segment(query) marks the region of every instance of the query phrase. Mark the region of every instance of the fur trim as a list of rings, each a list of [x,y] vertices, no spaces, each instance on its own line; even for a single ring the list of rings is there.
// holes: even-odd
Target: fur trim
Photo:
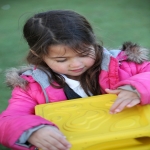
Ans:
[[[149,50],[145,48],[131,42],[125,42],[122,47],[121,49],[123,52],[124,50],[127,56],[128,60],[133,61],[137,63],[142,63],[144,61],[148,61],[149,59]]]
[[[17,69],[18,68],[11,68],[7,70],[6,71],[6,83],[8,87],[13,88],[17,86],[21,87],[21,88],[25,89],[28,83],[27,81],[20,77],[21,74],[26,71],[32,68],[27,66],[23,66]]]

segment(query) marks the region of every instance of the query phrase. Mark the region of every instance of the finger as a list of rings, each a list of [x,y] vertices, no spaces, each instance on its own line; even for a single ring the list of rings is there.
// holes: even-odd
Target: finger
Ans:
[[[40,142],[42,141],[39,142],[37,142],[33,145],[35,146],[39,149],[45,150],[49,150],[47,148],[46,149],[43,143]]]
[[[56,140],[58,139],[53,138],[52,137],[50,141],[46,141],[50,143],[49,144],[53,146],[55,149],[62,150],[66,150],[72,146],[66,146],[61,143],[59,142],[61,141]],[[49,146],[48,144],[47,146]],[[62,139],[61,138],[61,140],[62,140]]]
[[[127,106],[129,108],[130,108],[140,103],[140,99],[135,99],[131,101]]]
[[[66,148],[71,147],[71,145],[66,139],[66,138],[61,131],[60,131],[55,127],[47,126],[49,127],[47,127],[49,132],[48,133],[49,137],[48,135],[48,138],[43,138],[46,140],[48,139],[48,142],[51,142],[51,139],[54,138],[57,142],[61,144]]]
[[[116,113],[115,111],[119,106],[122,102],[123,101],[125,100],[122,98],[117,98],[115,102],[113,104],[110,109],[110,113],[112,114],[117,113],[117,111],[119,112],[119,110],[117,110]]]
[[[52,137],[50,141],[46,140],[48,141],[44,140],[40,142],[42,142],[42,146],[44,146],[40,148],[43,150],[66,150],[66,147],[60,147],[62,146],[58,147],[60,146],[57,147],[58,143],[59,145],[58,141],[57,141],[54,139]]]
[[[127,108],[127,105],[133,100],[123,100],[125,101],[121,101],[123,102],[119,104],[121,105],[117,105],[119,106],[114,110],[115,112],[116,113],[121,112],[126,106]]]
[[[115,113],[113,114],[120,112],[126,107],[129,107],[127,108],[132,107],[138,104],[139,102],[140,104],[140,100],[138,99],[125,99],[127,100],[124,99],[115,109],[111,111],[111,113]]]
[[[51,146],[47,148],[44,146],[38,149],[45,150],[59,150],[59,149],[58,149],[52,145]],[[62,149],[64,150],[66,149]],[[60,150],[63,150],[61,149]]]
[[[63,136],[65,135],[61,132],[60,131],[59,129],[54,126],[51,127],[53,130],[54,131]]]
[[[35,141],[35,144],[32,144],[37,147],[39,148],[37,149],[47,150],[51,150],[51,146],[52,148],[53,146],[49,144],[46,140],[42,139]]]
[[[55,139],[51,137],[50,138],[44,139],[41,140],[39,144],[35,145],[38,147],[42,149],[43,150],[66,150],[69,148],[67,147],[66,147],[60,143]]]
[[[51,138],[52,136],[55,140],[66,148],[66,147],[69,148],[71,147],[71,144],[67,141],[65,136],[63,136],[59,133],[58,132],[52,133],[51,131],[50,136]],[[59,144],[59,146],[60,146],[60,145]]]
[[[61,132],[61,131],[57,129],[56,132],[58,134],[65,138],[67,137]]]
[[[120,92],[120,90],[117,90],[105,89],[106,93],[111,94],[119,94]]]
[[[35,141],[35,144],[32,144],[35,146],[39,148],[39,149],[46,150],[67,150],[71,147],[67,146],[69,147],[63,145],[58,141],[52,137],[51,136],[44,139],[42,139]]]

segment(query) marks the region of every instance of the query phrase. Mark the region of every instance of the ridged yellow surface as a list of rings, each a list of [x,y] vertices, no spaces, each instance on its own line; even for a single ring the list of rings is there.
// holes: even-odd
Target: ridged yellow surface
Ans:
[[[56,124],[64,134],[70,142],[72,146],[71,150],[150,150],[150,105],[142,106],[136,106],[132,108],[128,108],[119,113],[115,114],[110,114],[109,110],[116,98],[116,95],[110,94],[104,94],[106,95],[95,96],[84,98],[64,101],[60,102],[44,104],[36,106],[35,110],[37,115],[41,116],[46,119]]]

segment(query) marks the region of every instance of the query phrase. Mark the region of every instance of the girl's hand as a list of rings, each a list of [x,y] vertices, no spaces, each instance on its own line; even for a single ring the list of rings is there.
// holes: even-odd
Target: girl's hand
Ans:
[[[52,126],[46,126],[42,128],[41,128],[38,130],[32,133],[28,140],[29,143],[43,150],[70,150],[68,149],[72,146],[71,145],[65,138],[65,137],[56,127]]]
[[[134,106],[140,103],[140,99],[138,95],[134,92],[126,90],[118,89],[120,90],[115,90],[105,89],[106,92],[110,94],[117,94],[118,96],[116,100],[113,105],[112,105],[110,109],[110,113],[113,114],[120,112],[126,107],[128,107],[129,108]]]

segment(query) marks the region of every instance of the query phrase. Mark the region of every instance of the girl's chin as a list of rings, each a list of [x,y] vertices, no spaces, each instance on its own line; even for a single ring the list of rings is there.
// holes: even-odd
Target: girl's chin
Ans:
[[[65,75],[69,78],[75,80],[79,80],[80,76],[81,75],[75,75],[77,76],[73,75]]]

